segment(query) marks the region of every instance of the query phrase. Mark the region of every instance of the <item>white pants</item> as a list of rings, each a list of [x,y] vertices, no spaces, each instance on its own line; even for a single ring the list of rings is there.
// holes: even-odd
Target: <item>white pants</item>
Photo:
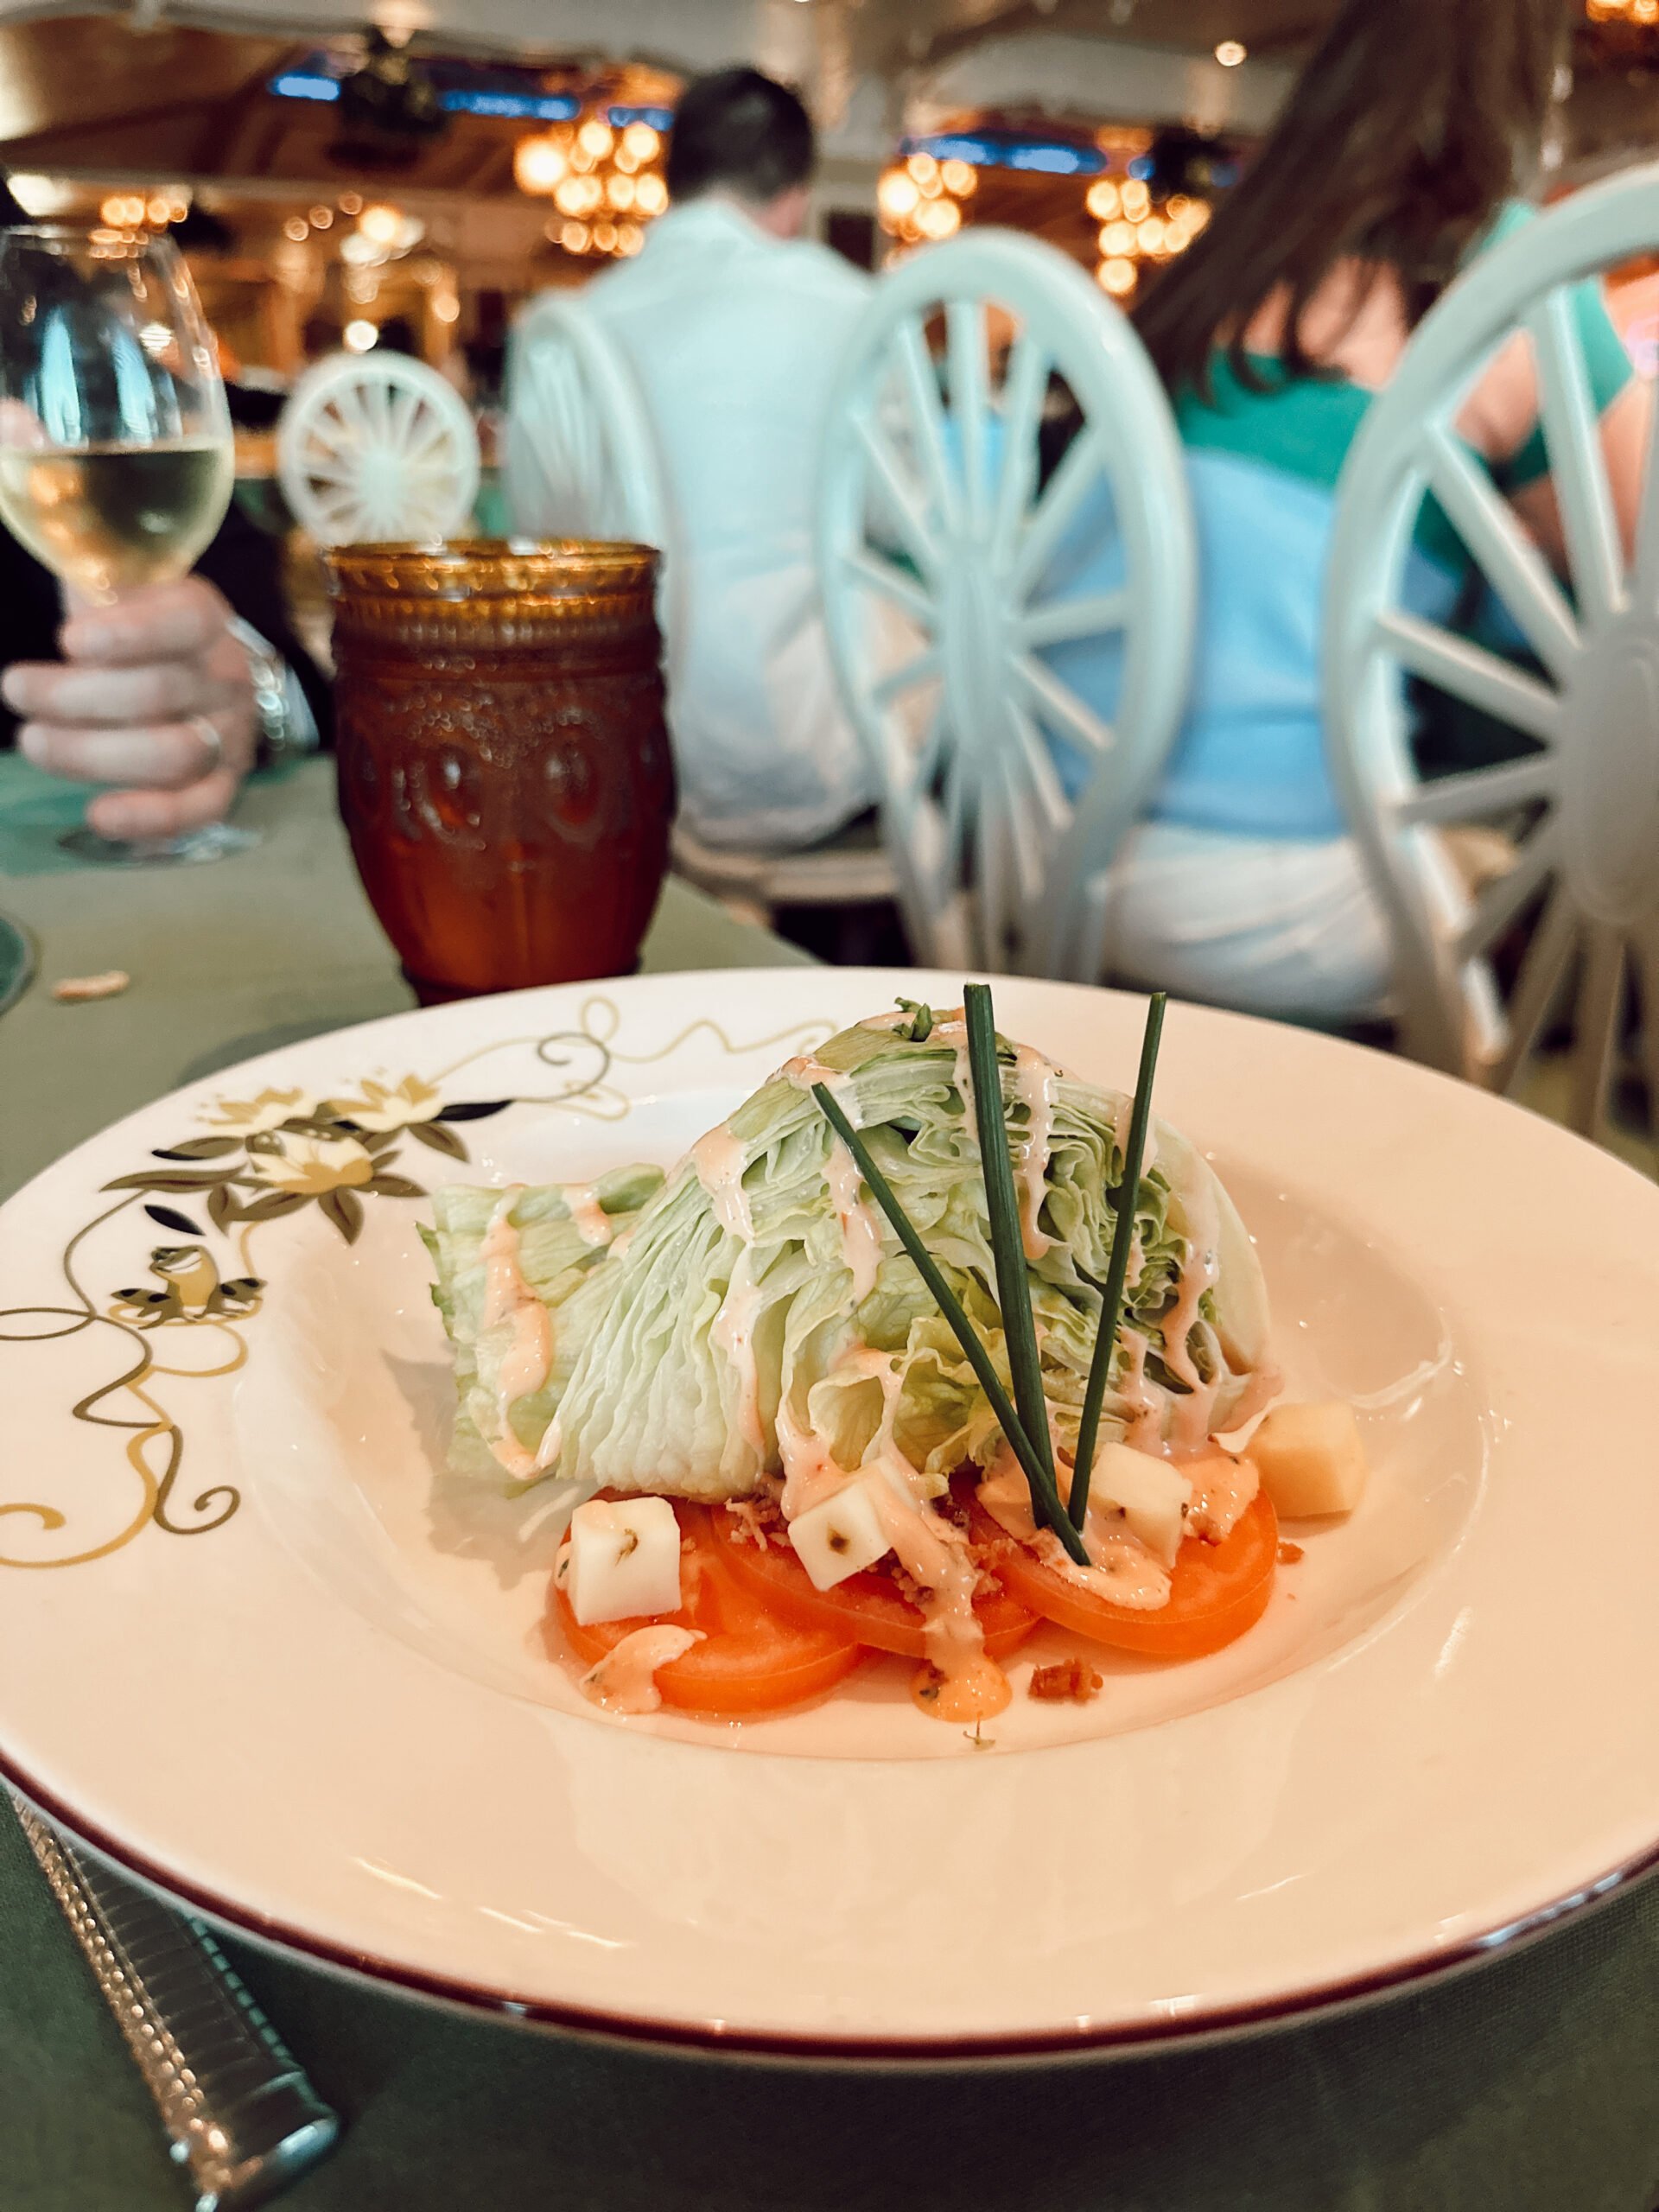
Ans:
[[[1389,933],[1351,839],[1307,842],[1246,837],[1151,822],[1129,836],[1114,864],[1107,913],[1107,969],[1111,977],[1265,1015],[1339,1020],[1376,1012],[1389,983]]]

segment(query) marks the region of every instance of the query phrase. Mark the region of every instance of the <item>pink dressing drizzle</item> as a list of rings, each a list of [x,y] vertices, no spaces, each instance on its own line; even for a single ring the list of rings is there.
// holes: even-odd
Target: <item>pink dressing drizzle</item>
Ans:
[[[1046,1191],[1058,1090],[1058,1070],[1043,1056],[1024,1045],[1016,1050],[1014,1089],[1016,1101],[1026,1107],[1027,1123],[1016,1178],[1025,1257],[1032,1262],[1040,1259],[1054,1242],[1038,1224]]]
[[[572,1222],[588,1245],[594,1248],[610,1244],[613,1234],[610,1218],[598,1200],[595,1185],[591,1184],[563,1185],[562,1193]]]
[[[703,1638],[703,1632],[670,1624],[643,1626],[623,1637],[614,1648],[579,1678],[578,1686],[585,1696],[609,1711],[636,1715],[657,1712],[664,1701],[655,1680],[657,1670],[677,1659]]]
[[[753,1334],[762,1301],[760,1287],[749,1279],[746,1254],[734,1270],[722,1305],[709,1331],[710,1340],[727,1358],[737,1379],[737,1423],[740,1434],[753,1452],[759,1467],[766,1465],[766,1446],[760,1405],[760,1377]]]
[[[1111,1603],[1135,1610],[1154,1611],[1168,1604],[1172,1579],[1161,1561],[1117,1521],[1109,1507],[1103,1510],[1092,1499],[1084,1517],[1084,1542],[1090,1560],[1087,1567],[1072,1560],[1052,1529],[1037,1529],[1024,1474],[1006,1446],[992,1470],[976,1488],[977,1501],[1006,1533],[1032,1550],[1040,1561],[1065,1579]]]
[[[498,1369],[494,1395],[494,1434],[486,1439],[493,1456],[515,1479],[528,1479],[544,1471],[559,1449],[557,1422],[553,1423],[533,1454],[522,1444],[511,1426],[510,1409],[518,1398],[532,1395],[545,1386],[552,1363],[551,1318],[523,1275],[518,1264],[519,1234],[510,1216],[524,1186],[512,1185],[505,1190],[492,1215],[480,1249],[486,1275],[481,1326],[484,1332],[510,1323],[512,1338]]]
[[[776,1431],[785,1478],[780,1507],[791,1520],[840,1491],[855,1473],[878,1473],[884,1478],[870,1486],[882,1527],[904,1571],[919,1588],[926,1657],[947,1684],[973,1681],[977,1693],[988,1698],[1000,1673],[984,1656],[982,1630],[972,1605],[979,1573],[962,1532],[914,1497],[910,1464],[894,1444],[893,1432],[904,1380],[891,1354],[854,1345],[836,1362],[830,1376],[850,1374],[879,1379],[884,1394],[884,1416],[856,1471],[843,1469],[815,1432],[798,1421],[785,1396],[779,1409]],[[951,1700],[944,1698],[940,1717],[951,1717]]]
[[[1156,1453],[1162,1449],[1164,1414],[1169,1395],[1144,1374],[1149,1343],[1139,1329],[1126,1325],[1120,1332],[1119,1344],[1126,1357],[1126,1370],[1116,1389],[1130,1414],[1124,1440],[1133,1448]]]
[[[810,1055],[792,1057],[778,1072],[786,1080],[803,1091],[810,1091],[820,1083],[844,1104],[852,1088],[850,1077],[845,1071],[831,1069]]]
[[[701,1183],[710,1197],[715,1218],[723,1230],[746,1243],[753,1241],[753,1229],[748,1201],[742,1184],[745,1160],[743,1146],[728,1128],[720,1125],[709,1132],[691,1147],[690,1157]]]
[[[843,1260],[851,1274],[854,1302],[861,1303],[874,1287],[881,1256],[881,1227],[870,1205],[861,1197],[861,1179],[852,1154],[839,1135],[832,1135],[825,1168],[826,1183],[841,1230]]]
[[[1189,1534],[1220,1541],[1229,1535],[1255,1499],[1260,1489],[1258,1471],[1248,1456],[1235,1458],[1217,1449],[1188,1463],[1195,1487],[1186,1524]]]
[[[912,1499],[906,1503],[889,1482],[883,1482],[873,1489],[881,1524],[906,1573],[919,1586],[926,1658],[948,1683],[984,1666],[983,1632],[972,1605],[980,1572],[969,1552],[966,1537],[955,1525]]]

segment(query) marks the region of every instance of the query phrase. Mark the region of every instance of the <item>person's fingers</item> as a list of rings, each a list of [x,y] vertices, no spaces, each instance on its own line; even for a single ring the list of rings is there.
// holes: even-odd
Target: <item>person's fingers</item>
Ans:
[[[32,409],[23,402],[14,398],[0,399],[0,445],[37,451],[49,443],[43,423]]]
[[[145,785],[174,791],[200,780],[219,763],[222,747],[210,745],[204,728],[187,721],[105,730],[34,721],[22,726],[17,742],[27,758],[44,771],[67,779],[121,785]]]
[[[3,696],[15,713],[31,721],[69,726],[119,726],[177,721],[223,702],[200,661],[175,660],[144,666],[101,668],[65,664],[16,664],[4,673]]]
[[[86,818],[90,827],[100,836],[127,841],[172,837],[224,818],[235,798],[240,779],[228,767],[221,767],[179,791],[134,790],[102,792],[89,804]]]
[[[72,661],[101,666],[129,668],[175,659],[187,659],[207,652],[225,634],[229,609],[221,594],[201,577],[192,577],[134,590],[107,604],[73,602],[60,638],[64,655]]]

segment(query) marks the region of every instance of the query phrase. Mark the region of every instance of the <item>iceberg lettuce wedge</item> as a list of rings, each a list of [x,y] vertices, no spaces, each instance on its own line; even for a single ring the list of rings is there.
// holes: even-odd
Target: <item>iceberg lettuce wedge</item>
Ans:
[[[1001,1446],[996,1421],[956,1340],[810,1094],[815,1080],[829,1084],[984,1338],[1000,1373],[1007,1368],[961,1017],[945,1015],[918,1039],[903,1015],[861,1023],[778,1072],[671,1173],[626,1169],[594,1185],[614,1230],[602,1243],[585,1242],[563,1185],[518,1193],[492,1249],[512,1241],[524,1288],[547,1313],[544,1368],[527,1374],[524,1320],[490,1319],[486,1250],[504,1193],[458,1190],[441,1193],[432,1249],[440,1307],[455,1350],[460,1404],[451,1462],[467,1472],[523,1478],[526,1454],[582,1492],[603,1486],[718,1500],[752,1492],[768,1472],[813,1465],[850,1470],[896,1451],[928,1497],[966,1460],[988,1465]],[[1268,1304],[1255,1251],[1213,1170],[1178,1133],[1155,1122],[1133,1216],[1137,1243],[1100,1433],[1196,1446],[1243,1417],[1266,1383]],[[1052,1429],[1062,1451],[1074,1443],[1093,1340],[1116,1218],[1110,1202],[1131,1101],[1071,1077],[1034,1053],[998,1039],[1006,1110],[1027,1211],[1027,1272]]]

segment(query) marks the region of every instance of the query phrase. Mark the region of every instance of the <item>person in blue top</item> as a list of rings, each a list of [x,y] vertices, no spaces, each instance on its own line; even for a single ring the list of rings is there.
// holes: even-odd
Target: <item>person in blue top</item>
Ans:
[[[1343,1021],[1377,1008],[1388,988],[1388,932],[1339,810],[1324,751],[1319,664],[1324,579],[1338,472],[1372,397],[1392,376],[1414,327],[1470,257],[1530,215],[1521,197],[1534,180],[1575,6],[1567,0],[1347,0],[1257,160],[1195,244],[1155,282],[1135,320],[1173,400],[1185,452],[1200,553],[1198,628],[1188,710],[1149,818],[1124,845],[1107,929],[1114,976],[1274,1015]],[[1458,423],[1548,555],[1562,562],[1561,531],[1547,471],[1531,354],[1519,337],[1499,354]],[[1646,447],[1647,404],[1594,285],[1575,298],[1616,504],[1630,531]],[[1462,548],[1432,507],[1420,524],[1410,591],[1421,611],[1450,620],[1470,575]],[[1087,696],[1110,680],[1096,643],[1054,652],[1055,667]]]

